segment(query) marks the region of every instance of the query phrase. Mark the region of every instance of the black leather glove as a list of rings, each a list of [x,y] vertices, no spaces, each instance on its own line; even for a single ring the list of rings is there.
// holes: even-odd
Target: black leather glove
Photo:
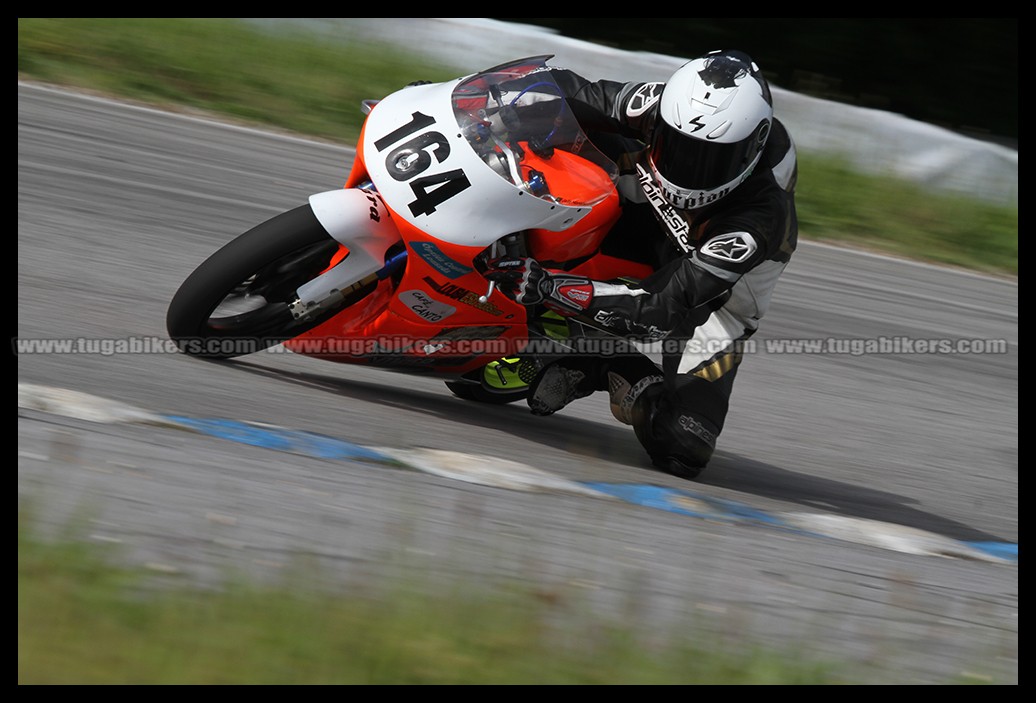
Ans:
[[[545,269],[533,258],[500,258],[489,261],[482,276],[495,283],[502,293],[519,303],[528,306],[542,304],[562,315],[571,316],[585,312],[593,299],[593,283],[589,278]]]

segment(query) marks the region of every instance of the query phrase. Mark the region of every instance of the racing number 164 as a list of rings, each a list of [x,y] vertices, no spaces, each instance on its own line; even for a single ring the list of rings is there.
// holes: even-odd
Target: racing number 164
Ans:
[[[429,130],[415,136],[391,150],[386,156],[386,169],[394,179],[401,182],[408,181],[416,199],[408,205],[413,216],[433,214],[437,206],[471,186],[462,169],[455,169],[436,174],[422,175],[432,163],[432,155],[438,163],[443,163],[450,153],[450,147],[446,137],[437,131]],[[374,142],[376,149],[381,152],[405,138],[433,125],[436,121],[431,117],[415,111],[409,122]]]

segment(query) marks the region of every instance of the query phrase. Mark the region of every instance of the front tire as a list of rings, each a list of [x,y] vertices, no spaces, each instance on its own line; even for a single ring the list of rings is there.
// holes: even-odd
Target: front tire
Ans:
[[[328,268],[343,247],[330,237],[307,204],[276,216],[237,237],[207,259],[185,280],[172,299],[167,312],[167,331],[183,353],[211,359],[227,359],[259,351],[304,333],[330,318],[343,307],[354,303],[374,290],[376,282],[349,295],[337,309],[327,311],[308,320],[296,320],[288,307],[296,298],[296,289]]]

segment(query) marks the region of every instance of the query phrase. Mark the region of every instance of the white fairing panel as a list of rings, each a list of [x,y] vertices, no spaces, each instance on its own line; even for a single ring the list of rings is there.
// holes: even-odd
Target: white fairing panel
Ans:
[[[388,212],[374,195],[362,190],[345,188],[311,195],[308,201],[317,219],[332,238],[348,247],[350,253],[334,268],[300,287],[297,292],[303,303],[310,304],[321,301],[333,290],[343,290],[384,267],[387,250],[401,238]]]
[[[363,146],[367,169],[380,194],[395,213],[423,231],[446,242],[469,246],[487,246],[508,233],[531,228],[561,231],[570,227],[590,211],[588,206],[568,206],[538,197],[501,177],[471,149],[458,124],[452,108],[451,96],[459,81],[410,87],[389,96],[377,104],[368,116]]]

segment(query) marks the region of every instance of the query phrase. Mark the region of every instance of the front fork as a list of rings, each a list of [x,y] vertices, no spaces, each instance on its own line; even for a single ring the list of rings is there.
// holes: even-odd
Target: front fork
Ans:
[[[309,319],[335,307],[350,293],[390,275],[406,261],[405,251],[390,258],[386,255],[390,248],[401,240],[400,233],[393,223],[385,207],[371,189],[357,187],[324,192],[310,196],[309,203],[317,219],[330,236],[348,249],[348,255],[336,265],[299,287],[297,291],[298,298],[289,306],[295,319]]]

